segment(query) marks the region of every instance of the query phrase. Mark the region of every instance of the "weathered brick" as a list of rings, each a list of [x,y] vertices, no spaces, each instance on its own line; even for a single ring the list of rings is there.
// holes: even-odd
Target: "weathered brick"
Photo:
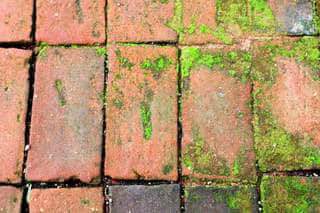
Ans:
[[[50,212],[54,213],[59,212],[84,212],[82,213],[91,212],[103,212],[103,204],[104,200],[101,188],[62,188],[58,189],[32,189],[29,204],[30,212],[38,213],[43,212]]]
[[[100,163],[101,159],[102,129],[102,104],[99,96],[103,90],[104,58],[97,55],[96,50],[92,48],[70,48],[70,49],[50,47],[44,50],[41,50],[36,63],[35,90],[33,104],[32,122],[30,143],[31,147],[29,152],[27,164],[27,173],[26,175],[29,180],[39,181],[66,180],[64,179],[77,178],[86,182],[92,181],[99,176]]]
[[[174,0],[156,0],[152,1],[146,0],[137,0],[133,1],[129,0],[108,0],[108,42],[137,42],[160,41],[177,41],[177,34],[171,29],[167,25],[174,13]]]
[[[105,0],[76,0],[72,1],[58,0],[54,1],[42,0],[37,0],[37,21],[36,40],[39,42],[46,42],[52,44],[86,44],[101,43],[105,42],[105,14],[104,10],[105,6]]]
[[[7,213],[5,212],[15,213],[19,213],[20,211],[21,202],[22,198],[22,191],[16,188],[12,187],[5,186],[1,186],[0,189],[0,212]]]
[[[320,212],[320,181],[318,177],[303,177],[291,176],[287,177],[271,176],[265,176],[262,178],[261,189],[261,199],[263,208],[263,212],[271,213],[272,212]]]
[[[265,42],[258,42],[255,46],[252,73],[255,81],[253,94],[255,115],[254,123],[255,131],[255,144],[259,166],[262,171],[281,170],[279,171],[320,168],[320,86],[319,82],[320,76],[319,70],[320,66],[319,59],[320,51],[318,38],[306,37],[298,40],[287,38],[287,39]]]
[[[33,0],[1,0],[0,5],[0,42],[30,42],[31,40],[32,21],[33,5]]]
[[[185,187],[185,213],[204,212],[258,212],[258,199],[257,193],[254,187],[248,186],[219,187],[203,186],[195,186],[191,187]]]
[[[106,151],[105,174],[117,179],[156,179],[177,180],[177,99],[176,95],[177,81],[176,63],[177,51],[175,47],[145,46],[113,46],[109,48],[109,64],[107,108],[107,126]]]
[[[227,180],[234,181],[242,180],[255,181],[255,158],[253,150],[253,137],[251,125],[252,114],[249,105],[251,100],[250,95],[251,88],[250,79],[251,54],[245,50],[241,50],[239,46],[235,46],[228,48],[205,48],[187,47],[182,49],[181,64],[183,86],[182,103],[182,124],[183,128],[182,149],[182,156],[183,174],[190,177]]]
[[[27,109],[28,90],[29,85],[28,80],[29,64],[29,60],[31,56],[31,51],[15,49],[0,49],[0,101],[1,105],[0,116],[0,174],[0,182],[19,182],[21,179],[23,158],[23,154],[25,126],[25,120]]]
[[[178,184],[172,184],[168,185],[148,186],[139,185],[121,186],[110,186],[110,196],[112,200],[110,207],[111,212],[115,213],[136,212],[147,212],[160,213],[165,212],[176,213],[180,212],[180,188]]]

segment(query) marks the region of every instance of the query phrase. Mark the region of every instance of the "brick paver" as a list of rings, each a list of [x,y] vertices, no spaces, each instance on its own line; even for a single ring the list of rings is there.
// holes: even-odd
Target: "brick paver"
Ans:
[[[109,48],[109,64],[107,108],[107,124],[106,153],[105,174],[117,179],[154,179],[177,180],[177,99],[176,95],[177,81],[176,63],[177,51],[174,47],[146,46],[113,46]]]
[[[251,53],[244,50],[241,50],[237,47],[224,49],[187,47],[182,49],[181,63],[183,87],[182,106],[182,125],[183,129],[182,150],[183,175],[194,177],[207,178],[213,178],[234,180],[255,180],[255,159],[253,151],[253,146],[251,122],[252,117],[249,105],[251,87],[249,79],[251,60]]]
[[[258,212],[258,208],[257,203],[258,198],[257,193],[254,187],[246,186],[222,187],[196,186],[191,187],[187,187],[184,189],[185,193],[185,213],[204,212]]]
[[[0,186],[0,212],[3,213],[19,213],[20,211],[22,196],[22,192],[20,189],[8,186]]]
[[[107,33],[109,42],[139,42],[162,41],[177,41],[177,34],[168,25],[174,14],[174,10],[175,0],[155,0],[151,1],[147,0],[108,0],[108,28]]]
[[[0,5],[0,42],[31,42],[32,21],[33,5],[33,0],[1,0]]]
[[[180,212],[180,198],[179,194],[180,192],[180,188],[178,184],[172,184],[168,185],[146,186],[141,185],[119,186],[110,186],[110,198],[112,199],[112,203],[110,205],[110,212],[116,213],[135,212],[145,212],[160,213],[165,212],[176,213]]]
[[[94,48],[50,48],[40,51],[36,66],[35,91],[33,103],[33,107],[30,148],[27,165],[27,177],[29,180],[48,181],[56,180],[61,181],[72,178],[78,178],[84,182],[94,181],[99,175],[100,164],[101,160],[102,128],[102,103],[99,97],[103,91],[104,58],[98,55]]]
[[[320,212],[320,181],[318,177],[278,177],[266,176],[262,178],[261,191],[261,196],[262,204],[264,212],[270,213],[273,212]]]
[[[255,100],[254,109],[255,107],[255,142],[259,166],[262,171],[279,170],[277,171],[320,168],[320,99],[319,70],[320,66],[319,59],[319,39],[314,37],[306,37],[298,40],[286,39],[271,42],[260,42],[255,45],[255,53],[252,70],[255,82],[253,95]]]
[[[37,9],[36,41],[46,42],[52,44],[84,44],[103,43],[105,40],[105,15],[104,10],[105,4],[105,0],[76,0],[72,1],[58,0],[53,1],[43,0],[37,0]]]
[[[1,104],[0,115],[0,182],[19,182],[21,179],[25,138],[24,136],[25,132],[25,121],[27,109],[27,104],[29,84],[28,80],[29,66],[29,60],[31,56],[31,51],[27,50],[11,49],[0,49],[0,106]]]
[[[103,204],[104,200],[101,188],[61,188],[59,189],[32,189],[31,192],[29,204],[30,212],[35,213],[39,213],[46,212],[50,213],[65,212],[81,212],[85,213],[98,212],[103,213]]]

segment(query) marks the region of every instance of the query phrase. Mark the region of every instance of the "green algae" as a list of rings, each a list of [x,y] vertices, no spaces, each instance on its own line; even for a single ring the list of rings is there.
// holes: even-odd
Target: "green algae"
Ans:
[[[40,58],[44,58],[47,57],[47,51],[49,47],[48,43],[44,42],[41,42],[38,50],[38,55]]]
[[[133,70],[132,69],[134,65],[134,64],[129,61],[129,59],[123,56],[122,55],[120,50],[118,48],[115,52],[119,63],[120,65],[120,67],[125,68],[129,70]]]
[[[98,47],[94,48],[96,49],[96,54],[101,57],[105,57],[107,54],[107,49],[104,47]]]
[[[238,210],[241,212],[248,212],[248,213],[252,212],[253,209],[251,187],[247,186],[241,186],[243,187],[239,187],[239,189],[232,193],[227,193],[226,199],[228,207],[233,210]]]
[[[251,16],[252,27],[251,25],[252,30],[259,32],[275,32],[276,30],[277,23],[272,10],[269,5],[268,6],[267,0],[249,0],[250,4]]]
[[[107,103],[107,90],[105,89],[99,94],[99,98],[101,102],[105,107]]]
[[[172,62],[167,56],[161,55],[160,56],[153,60],[151,59],[146,59],[140,64],[140,68],[144,70],[148,70],[152,72],[152,74],[155,79],[159,79],[160,78],[162,73],[172,64]]]
[[[283,177],[277,177],[265,176],[262,178],[261,189],[261,198],[264,212],[316,212],[315,210],[320,208],[320,185],[319,181],[315,178],[309,177],[299,177],[295,176]]]
[[[61,106],[65,106],[66,105],[66,101],[64,93],[64,89],[65,90],[63,85],[62,80],[58,79],[56,80],[55,81],[55,87],[58,94],[59,102]]]
[[[175,5],[174,14],[172,18],[166,23],[167,26],[172,29],[179,34],[182,33],[183,33],[184,29],[182,22],[183,22],[183,0],[175,0]]]
[[[88,199],[81,199],[80,201],[81,205],[90,205],[90,200]]]
[[[150,140],[152,136],[153,128],[152,124],[152,120],[151,103],[152,103],[154,94],[152,90],[146,85],[144,99],[140,104],[140,116],[143,129],[143,138],[147,140]]]
[[[173,171],[173,165],[171,164],[166,164],[162,169],[162,173],[165,175],[167,175]]]

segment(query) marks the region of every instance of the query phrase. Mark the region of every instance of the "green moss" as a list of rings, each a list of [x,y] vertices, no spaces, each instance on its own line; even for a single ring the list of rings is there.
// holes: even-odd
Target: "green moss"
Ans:
[[[66,105],[66,101],[64,93],[64,87],[62,81],[63,80],[58,79],[56,80],[55,81],[55,87],[58,94],[59,102],[61,106],[65,106]]]
[[[160,3],[162,4],[166,4],[170,1],[168,0],[160,0]]]
[[[124,105],[123,101],[121,100],[123,99],[118,98],[114,98],[112,101],[113,104],[116,108],[121,109],[122,109],[122,108]]]
[[[167,56],[161,55],[159,57],[153,60],[151,59],[145,59],[140,65],[141,69],[151,71],[153,76],[155,79],[159,79],[160,78],[162,73],[172,64],[172,62]]]
[[[315,210],[320,208],[320,183],[316,178],[300,177],[288,176],[290,177],[276,177],[266,176],[262,178],[261,189],[261,198],[264,212],[315,212]]]
[[[96,47],[96,53],[98,56],[105,57],[107,53],[107,49],[104,47],[100,48],[102,47]]]
[[[252,204],[252,200],[251,195],[252,197],[251,191],[249,186],[242,186],[236,191],[232,193],[227,194],[227,199],[226,197],[227,204],[230,209],[236,210],[240,210],[240,212],[244,212],[244,213],[248,212],[248,213],[252,212],[253,208]]]
[[[99,95],[100,100],[103,105],[106,105],[107,103],[107,90],[103,90]]]
[[[276,29],[276,21],[274,16],[272,10],[268,4],[267,0],[249,0],[252,17],[252,30],[260,32],[274,32]]]
[[[40,58],[44,58],[47,57],[47,51],[49,47],[48,43],[42,42],[41,41],[38,51],[38,55]]]
[[[166,175],[172,172],[173,170],[173,165],[172,164],[168,164],[164,166],[162,170],[163,174]]]
[[[133,68],[134,64],[130,62],[128,58],[122,56],[121,52],[118,48],[115,52],[119,63],[120,65],[120,67],[124,68],[128,68],[126,69],[131,70]]]
[[[90,200],[88,199],[81,199],[80,202],[82,205],[90,205]]]
[[[175,5],[174,16],[167,22],[167,26],[169,27],[178,33],[178,34],[183,33],[184,29],[182,22],[183,22],[183,0],[175,0]]]
[[[151,139],[152,135],[153,128],[152,125],[152,119],[151,104],[153,100],[153,96],[154,94],[152,90],[146,85],[145,88],[145,95],[144,99],[140,104],[140,113],[141,121],[143,129],[143,135],[144,139],[149,140]]]
[[[224,53],[223,52],[213,53],[206,53],[202,52],[199,48],[192,47],[182,49],[181,58],[181,72],[182,78],[186,78],[190,76],[190,71],[191,73],[192,68],[199,66],[204,66],[210,69],[217,68],[222,71],[225,71],[225,73],[239,80],[245,84],[250,77],[250,73],[251,63],[252,57],[250,53],[243,51],[232,51]]]

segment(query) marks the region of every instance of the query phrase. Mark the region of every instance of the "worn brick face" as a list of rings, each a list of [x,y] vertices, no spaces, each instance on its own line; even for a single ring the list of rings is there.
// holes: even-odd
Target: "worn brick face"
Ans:
[[[2,0],[0,3],[0,42],[30,42],[31,40],[32,21],[33,5],[33,0]]]
[[[45,42],[52,44],[86,44],[103,43],[105,40],[105,15],[104,11],[105,5],[105,0],[79,0],[71,1],[57,0],[55,1],[39,0],[37,2],[37,20],[36,41]]]
[[[166,1],[160,0],[151,1],[147,0],[137,0],[133,1],[129,0],[108,0],[108,28],[107,33],[109,42],[138,42],[161,41],[177,41],[177,35],[167,24],[174,15],[174,0],[170,0]]]
[[[248,78],[251,61],[251,56],[249,52],[238,50],[240,47],[220,49],[208,48],[201,49],[192,47],[182,49],[183,92],[182,99],[182,125],[183,129],[182,148],[182,155],[183,175],[191,177],[230,180],[244,180],[255,181],[255,158],[253,148],[251,121],[252,117],[250,107],[249,109],[251,85]]]
[[[95,212],[103,213],[103,204],[104,200],[101,188],[61,188],[59,189],[32,189],[29,204],[30,212],[38,213],[45,212],[53,213],[58,212],[82,212],[86,213]]]
[[[4,213],[8,212],[13,213],[19,213],[20,211],[22,196],[22,191],[19,189],[13,187],[7,186],[1,186],[0,189],[0,212],[4,212]]]
[[[27,104],[29,85],[28,79],[29,67],[29,62],[31,55],[31,51],[15,49],[0,49],[0,104],[1,102],[0,118],[0,182],[18,182],[21,180],[23,157],[23,149],[25,141],[25,121],[27,109]]]
[[[106,151],[105,174],[117,179],[156,179],[175,180],[177,177],[177,99],[176,95],[177,81],[176,62],[177,52],[175,48],[171,47],[147,46],[113,46],[109,48],[109,64],[107,108],[107,126]]]
[[[30,143],[31,147],[29,152],[27,164],[27,177],[29,180],[42,181],[50,181],[55,180],[61,181],[73,178],[79,179],[86,182],[92,181],[99,176],[100,163],[101,159],[102,127],[102,103],[99,97],[103,90],[104,58],[97,55],[96,50],[92,48],[73,48],[67,49],[50,47],[38,57],[36,66],[35,87],[33,106],[32,122]]]

